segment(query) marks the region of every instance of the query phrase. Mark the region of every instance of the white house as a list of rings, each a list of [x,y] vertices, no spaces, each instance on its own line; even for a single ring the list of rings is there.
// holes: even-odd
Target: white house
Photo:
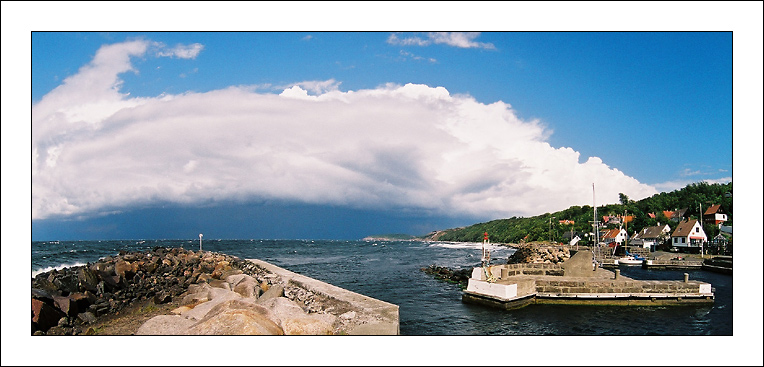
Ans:
[[[631,238],[630,243],[633,246],[641,246],[644,248],[648,248],[653,252],[657,246],[665,241],[669,236],[670,232],[670,228],[668,224],[662,226],[660,225],[650,227],[646,227],[641,231],[637,233]]]
[[[611,229],[606,231],[601,237],[601,241],[607,244],[611,247],[615,247],[615,244],[620,244],[624,242],[628,236],[627,231],[621,228],[619,229]]]
[[[704,214],[704,221],[718,226],[728,220],[727,215],[722,212],[720,205],[716,204],[718,205],[713,205],[706,210]]]
[[[694,248],[700,249],[703,243],[707,242],[707,236],[699,222],[694,219],[681,221],[674,231],[671,236],[671,244],[673,247],[689,249]]]

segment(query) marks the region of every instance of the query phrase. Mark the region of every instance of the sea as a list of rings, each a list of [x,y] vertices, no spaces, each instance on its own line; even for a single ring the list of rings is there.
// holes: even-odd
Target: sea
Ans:
[[[479,266],[482,244],[414,241],[272,240],[215,240],[203,239],[203,250],[224,253],[246,259],[260,259],[294,272],[399,306],[400,330],[401,335],[458,335],[583,336],[634,336],[653,335],[660,336],[733,335],[733,276],[700,270],[647,270],[637,266],[621,267],[621,275],[640,280],[681,280],[686,272],[691,279],[710,283],[715,291],[715,304],[702,306],[697,305],[658,307],[613,306],[532,305],[509,311],[478,305],[462,303],[460,285],[437,279],[420,270],[431,265],[460,269]],[[180,247],[191,250],[199,250],[199,239],[187,240],[59,241],[31,242],[32,276],[45,271],[95,262],[104,257],[115,255],[122,251],[144,251],[158,247]],[[506,246],[490,244],[492,264],[503,264],[515,250]]]

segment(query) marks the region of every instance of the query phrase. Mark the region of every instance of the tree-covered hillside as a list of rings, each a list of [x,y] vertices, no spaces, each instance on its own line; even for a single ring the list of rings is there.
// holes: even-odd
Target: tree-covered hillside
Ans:
[[[725,225],[732,225],[733,202],[732,197],[732,183],[722,184],[710,184],[702,182],[689,185],[679,190],[661,193],[638,201],[631,200],[624,194],[620,194],[620,203],[597,206],[597,216],[602,225],[602,216],[619,215],[626,215],[635,217],[626,225],[630,235],[648,226],[668,223],[673,231],[677,223],[670,220],[663,215],[663,211],[672,211],[687,209],[683,217],[697,219],[701,208],[704,212],[712,205],[717,204],[721,205],[720,210],[729,217]],[[550,240],[560,242],[568,242],[562,238],[565,232],[588,233],[592,232],[593,210],[590,205],[572,207],[553,213],[547,213],[529,218],[519,217],[495,220],[466,227],[433,232],[425,237],[429,239],[447,241],[482,242],[484,232],[488,232],[491,242],[513,243]],[[709,237],[719,234],[719,229],[712,225],[704,225],[704,229]],[[612,224],[603,226],[609,228],[619,228]],[[570,224],[560,223],[561,221],[574,222]],[[655,218],[649,217],[649,213],[655,214]],[[582,237],[582,244],[586,242],[586,238]]]

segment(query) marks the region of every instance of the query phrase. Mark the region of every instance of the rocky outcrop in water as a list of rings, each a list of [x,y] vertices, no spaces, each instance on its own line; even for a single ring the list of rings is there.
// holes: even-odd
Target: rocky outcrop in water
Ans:
[[[249,334],[254,333],[277,334],[330,334],[339,330],[348,319],[325,314],[320,303],[322,296],[284,282],[276,275],[250,262],[233,256],[210,252],[158,247],[146,252],[121,252],[117,255],[104,258],[95,263],[42,273],[32,279],[32,335],[72,335],[83,334],[87,327],[103,316],[116,313],[137,302],[151,301],[157,305],[180,299],[182,306],[172,315],[163,316],[153,322],[153,333],[151,327],[141,327],[143,333],[156,334],[159,329],[168,334],[178,334],[156,325],[177,321],[176,316],[185,319],[174,327],[184,334]]]
[[[433,264],[427,267],[421,268],[420,270],[437,278],[443,280],[453,283],[459,284],[462,288],[466,288],[467,284],[472,272],[472,268],[467,268],[456,270],[446,267],[438,266]]]

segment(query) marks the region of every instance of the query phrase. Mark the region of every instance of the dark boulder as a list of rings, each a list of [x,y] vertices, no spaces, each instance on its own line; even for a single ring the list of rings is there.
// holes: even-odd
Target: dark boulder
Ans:
[[[121,258],[125,261],[133,262],[134,261],[138,260],[138,258],[139,254],[134,253],[130,253],[125,255]]]
[[[155,295],[153,300],[155,304],[162,304],[167,303],[172,301],[172,297],[170,293],[168,292],[160,292]]]
[[[79,282],[75,274],[69,272],[65,273],[61,272],[59,275],[55,276],[52,282],[62,293],[62,295],[67,295],[71,293],[79,292]]]
[[[32,288],[32,297],[33,299],[37,299],[46,303],[50,305],[54,305],[54,296],[47,292],[47,291],[35,288]],[[58,296],[57,293],[56,296]]]
[[[76,302],[72,302],[70,298],[66,296],[54,296],[55,306],[67,316],[75,316],[79,311]]]
[[[74,304],[77,310],[77,313],[84,312],[91,303],[92,303],[88,295],[80,292],[69,295],[70,303]]]
[[[90,324],[91,324],[97,321],[96,317],[93,313],[88,311],[89,312],[84,312],[77,315],[77,318],[83,322],[83,323]]]
[[[65,316],[64,313],[54,307],[36,299],[32,299],[32,315],[33,331],[38,330],[46,331],[52,327],[58,325],[59,319]]]
[[[97,274],[90,267],[85,266],[78,268],[77,276],[79,283],[80,287],[85,290],[92,292],[96,292],[99,279]]]
[[[48,279],[48,277],[41,274],[34,278],[32,283],[34,288],[36,288],[46,292],[52,295],[60,295],[60,291],[56,285]]]
[[[105,290],[109,291],[121,288],[121,278],[116,275],[111,275],[107,272],[103,271],[99,271],[98,274],[105,284],[106,285]]]

